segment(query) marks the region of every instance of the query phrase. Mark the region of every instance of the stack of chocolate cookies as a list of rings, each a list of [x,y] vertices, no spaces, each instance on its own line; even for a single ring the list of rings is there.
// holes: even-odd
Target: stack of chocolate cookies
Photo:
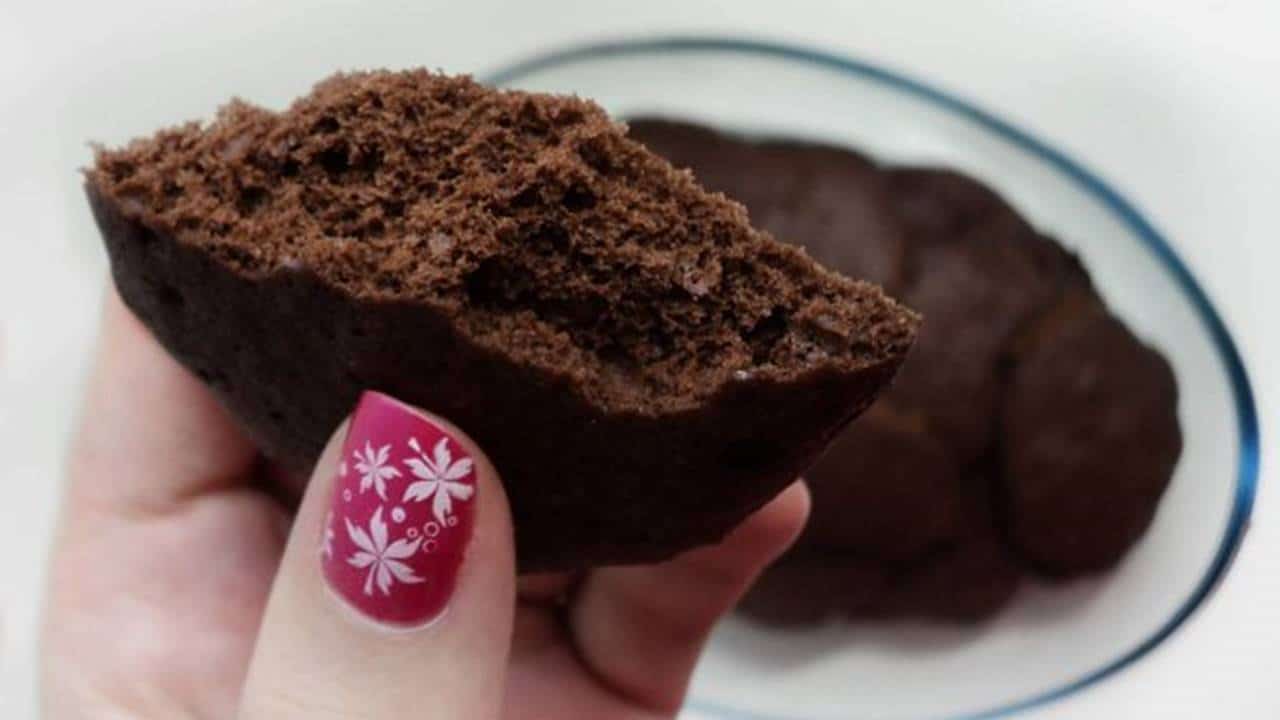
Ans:
[[[984,618],[1005,605],[1028,574],[1059,581],[1113,567],[1149,526],[1181,451],[1175,378],[1167,361],[1109,313],[1079,259],[1033,227],[989,187],[954,171],[922,167],[883,167],[848,149],[787,140],[749,140],[684,123],[645,118],[631,123],[630,135],[678,166],[691,168],[702,185],[745,203],[754,224],[783,240],[803,245],[816,260],[851,277],[872,280],[925,316],[918,340],[893,386],[849,428],[807,474],[814,497],[813,518],[797,545],[766,574],[743,603],[743,611],[769,622],[802,624],[834,615],[853,617],[921,616],[960,621]]]

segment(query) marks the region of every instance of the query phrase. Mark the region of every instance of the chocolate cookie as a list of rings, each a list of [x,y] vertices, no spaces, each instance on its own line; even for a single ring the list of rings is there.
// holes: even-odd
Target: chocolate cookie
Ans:
[[[1122,555],[1148,524],[1179,454],[1175,384],[1166,364],[1108,314],[1077,257],[1035,229],[992,189],[958,172],[936,168],[879,168],[855,152],[798,141],[736,138],[687,124],[646,121],[638,126],[644,140],[726,192],[742,197],[755,215],[788,240],[787,223],[804,224],[807,213],[833,222],[812,221],[794,238],[816,256],[854,277],[900,268],[876,277],[895,286],[925,317],[917,342],[894,383],[871,410],[846,430],[807,474],[815,499],[810,524],[795,547],[765,575],[743,604],[744,611],[770,621],[796,623],[836,614],[854,617],[924,616],[959,621],[977,620],[1007,603],[1025,572],[1065,577],[1106,568]],[[851,210],[824,214],[824,207],[842,202]]]
[[[770,621],[795,623],[835,614],[857,617],[927,616],[952,620],[978,620],[1008,602],[1025,571],[1067,576],[1104,567],[1125,551],[1148,523],[1179,452],[1173,379],[1158,359],[1109,316],[1077,257],[1037,231],[992,189],[955,171],[933,168],[879,168],[856,152],[782,139],[749,140],[686,124],[647,120],[636,125],[643,140],[706,179],[712,186],[743,198],[754,214],[787,238],[788,223],[804,223],[806,215],[839,218],[831,224],[812,221],[798,239],[817,257],[854,276],[880,274],[926,316],[916,345],[894,384],[868,413],[849,427],[807,474],[815,498],[811,522],[795,547],[765,576],[744,602],[743,610]],[[1078,357],[1102,361],[1111,398],[1092,397],[1075,385]],[[852,211],[824,215],[816,198],[840,198]],[[1104,406],[1103,423],[1089,435],[1088,401]],[[1123,463],[1094,467],[1108,455],[1125,455]],[[1157,448],[1150,458],[1139,449],[1145,443]],[[1135,386],[1132,407],[1125,387]],[[1111,502],[1111,511],[1089,513]]]
[[[1175,412],[1177,385],[1170,366],[1160,354],[1145,345],[1098,303],[1074,302],[1058,311],[1017,354],[1001,416],[1001,487],[1009,538],[1015,550],[1040,572],[1061,578],[1102,570],[1114,565],[1149,526],[1181,451],[1181,437]]]
[[[992,443],[999,387],[996,368],[1004,349],[1017,330],[1052,303],[1059,291],[1058,267],[1071,264],[1070,256],[1058,248],[1056,258],[1044,243],[1048,242],[993,193],[972,180],[948,171],[914,169],[891,171],[898,194],[894,203],[911,242],[910,262],[911,278],[903,295],[926,317],[917,343],[889,397],[894,403],[926,416],[940,439],[955,450],[958,462],[968,464],[976,461]]]
[[[942,550],[928,560],[902,574],[895,584],[892,599],[886,603],[886,614],[895,617],[925,617],[955,622],[972,622],[984,619],[1002,608],[1014,595],[1024,573],[994,531],[989,531],[982,536],[966,539]]]
[[[933,437],[920,416],[900,414],[890,403],[878,402],[837,440],[806,475],[812,493],[813,511],[809,522],[797,544],[795,552],[849,552],[877,562],[904,563],[919,558],[932,548],[956,538],[960,532],[965,502],[960,468],[951,452]]]
[[[998,194],[975,179],[950,169],[929,167],[884,168],[891,206],[895,214],[904,225],[913,247],[923,244],[950,243],[995,216],[1008,216],[1014,211]]]
[[[281,114],[233,102],[210,125],[187,124],[117,150],[101,150],[85,182],[121,296],[171,353],[208,382],[269,456],[304,476],[329,434],[363,389],[376,388],[449,417],[479,442],[502,473],[514,517],[519,565],[525,572],[658,560],[698,544],[713,542],[796,477],[894,374],[913,338],[918,319],[871,285],[842,278],[748,225],[743,207],[704,189],[632,140],[594,104],[577,98],[494,91],[469,81],[417,71],[360,73],[333,77]]]
[[[814,553],[805,555],[795,555],[769,568],[767,576],[752,587],[740,601],[738,611],[763,624],[790,627],[811,625],[834,617],[858,617],[881,616],[892,606],[893,589],[890,574],[880,564],[843,553]]]
[[[991,615],[1012,599],[1024,573],[994,532],[989,529],[984,536],[967,538],[936,549],[932,554],[912,565],[897,568],[852,554],[826,551],[791,555],[770,568],[763,582],[757,582],[740,602],[739,611],[755,621],[769,625],[802,627],[836,617],[866,620],[926,618],[950,622],[975,622]]]

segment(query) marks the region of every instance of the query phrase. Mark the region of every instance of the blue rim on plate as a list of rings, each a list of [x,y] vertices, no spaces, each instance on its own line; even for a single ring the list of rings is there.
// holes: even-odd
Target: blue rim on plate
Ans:
[[[717,37],[685,36],[613,41],[581,45],[532,57],[488,74],[484,79],[493,85],[508,85],[541,70],[590,59],[651,54],[691,54],[715,52],[771,57],[808,64],[867,79],[923,99],[987,129],[1056,168],[1100,202],[1141,239],[1189,297],[1199,319],[1212,338],[1216,351],[1228,374],[1236,412],[1240,441],[1235,493],[1228,526],[1206,574],[1177,612],[1147,639],[1116,660],[1059,687],[1004,705],[964,717],[972,719],[1005,716],[1056,701],[1098,682],[1137,661],[1174,633],[1205,600],[1226,573],[1245,534],[1257,487],[1259,462],[1258,423],[1252,390],[1244,365],[1226,326],[1183,261],[1149,221],[1124,197],[1083,165],[1029,133],[956,96],[915,79],[866,62],[818,50],[774,42]],[[697,701],[689,703],[692,709],[738,720],[782,720]]]

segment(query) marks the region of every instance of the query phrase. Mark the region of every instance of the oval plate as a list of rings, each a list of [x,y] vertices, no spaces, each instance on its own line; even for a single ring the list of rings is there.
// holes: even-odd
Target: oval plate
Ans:
[[[1161,349],[1175,369],[1180,388],[1179,411],[1186,446],[1152,528],[1117,568],[1104,577],[1052,589],[1026,583],[1007,610],[976,628],[911,622],[835,623],[800,631],[779,631],[731,618],[719,625],[695,675],[687,715],[738,720],[800,720],[868,718],[994,717],[1018,712],[1082,690],[1139,660],[1174,633],[1222,579],[1241,540],[1255,494],[1258,464],[1257,419],[1250,383],[1230,334],[1186,265],[1136,208],[1096,175],[1054,147],[948,92],[865,62],[795,46],[721,38],[682,37],[593,44],[556,51],[509,66],[486,77],[491,84],[544,91],[571,92],[595,99],[617,116],[664,115],[744,131],[796,137],[856,147],[888,162],[945,165],[967,172],[997,189],[1029,219],[1082,256],[1107,302],[1141,338]]]

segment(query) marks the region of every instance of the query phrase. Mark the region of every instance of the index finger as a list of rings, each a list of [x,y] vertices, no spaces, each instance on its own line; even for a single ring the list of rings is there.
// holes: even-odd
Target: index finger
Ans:
[[[108,506],[112,510],[162,512],[190,498],[245,481],[256,459],[256,449],[205,385],[172,358],[123,304],[113,287],[105,299],[98,351],[88,385],[78,438],[71,457],[69,502]]]

